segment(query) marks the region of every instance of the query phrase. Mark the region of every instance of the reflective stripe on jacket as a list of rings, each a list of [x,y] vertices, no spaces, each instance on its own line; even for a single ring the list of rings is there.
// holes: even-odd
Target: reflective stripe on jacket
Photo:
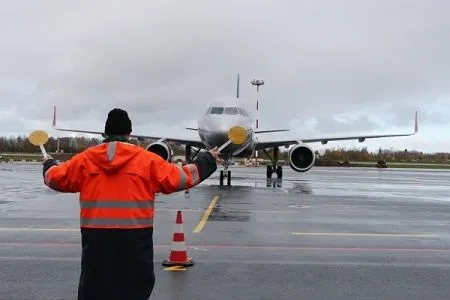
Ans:
[[[56,191],[71,193],[80,192],[80,228],[144,228],[153,226],[155,194],[160,193],[167,194],[191,188],[210,176],[217,168],[215,161],[208,152],[201,153],[195,162],[182,166],[167,162],[159,156],[133,144],[118,141],[101,144],[90,148],[59,165],[53,160],[47,161],[44,165],[44,181],[47,186]]]

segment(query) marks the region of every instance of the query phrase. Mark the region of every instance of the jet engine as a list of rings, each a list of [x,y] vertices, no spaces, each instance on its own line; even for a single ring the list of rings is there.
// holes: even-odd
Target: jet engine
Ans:
[[[149,144],[146,148],[147,151],[152,152],[158,155],[167,161],[171,161],[173,154],[173,152],[169,145],[165,144],[167,143],[159,142],[156,142]]]
[[[304,144],[296,144],[289,152],[289,161],[290,167],[294,170],[298,172],[305,172],[312,168],[315,162],[315,154],[313,150],[308,146]]]

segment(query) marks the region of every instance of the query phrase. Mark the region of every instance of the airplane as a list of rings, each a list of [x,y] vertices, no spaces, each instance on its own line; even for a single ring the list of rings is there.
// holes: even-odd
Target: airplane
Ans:
[[[174,142],[185,146],[185,155],[186,163],[190,163],[202,149],[206,150],[223,145],[228,139],[228,130],[234,126],[242,126],[247,132],[247,138],[243,144],[230,144],[225,148],[221,152],[223,170],[220,170],[220,185],[224,185],[224,179],[227,178],[227,186],[231,186],[231,172],[229,168],[232,158],[252,158],[256,151],[263,151],[271,161],[272,164],[267,166],[266,177],[270,180],[275,172],[278,179],[282,179],[282,166],[278,164],[279,148],[283,146],[287,148],[293,146],[288,152],[289,167],[298,172],[306,172],[314,166],[316,157],[313,150],[307,143],[321,142],[326,145],[329,141],[356,140],[363,143],[366,139],[377,138],[412,136],[418,132],[418,125],[417,110],[415,114],[415,124],[413,133],[350,136],[338,137],[324,137],[305,139],[300,138],[260,141],[259,135],[266,133],[288,131],[288,129],[259,130],[254,128],[255,120],[245,103],[239,96],[239,76],[238,74],[236,96],[221,96],[210,101],[202,116],[198,120],[198,128],[184,128],[188,130],[198,131],[198,139],[140,135],[133,134],[129,137],[144,141],[149,139],[156,140],[148,145],[145,149],[158,155],[168,161],[172,160],[173,152],[168,143]],[[96,131],[69,129],[56,127],[56,107],[54,107],[53,122],[53,128],[59,131],[93,134],[105,136],[103,132]],[[192,147],[198,148],[192,156]],[[267,152],[272,148],[272,156]]]

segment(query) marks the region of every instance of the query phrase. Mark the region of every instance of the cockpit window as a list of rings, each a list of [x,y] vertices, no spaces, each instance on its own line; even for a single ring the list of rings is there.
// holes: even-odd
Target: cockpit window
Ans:
[[[240,114],[245,116],[249,116],[247,112],[244,110],[243,112],[242,109],[235,107],[211,107],[209,111],[209,114],[219,114],[232,115],[236,115]]]
[[[238,108],[239,110],[239,114],[242,115],[246,117],[250,117],[250,116],[246,110],[242,108]]]
[[[237,107],[225,107],[225,114],[228,115],[236,115],[238,114],[238,110]]]
[[[210,114],[223,114],[224,110],[224,108],[222,107],[212,107],[210,111]]]

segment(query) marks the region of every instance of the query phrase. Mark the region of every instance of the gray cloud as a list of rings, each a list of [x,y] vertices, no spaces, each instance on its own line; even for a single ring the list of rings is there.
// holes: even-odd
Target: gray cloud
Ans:
[[[107,111],[116,106],[125,107],[141,130],[182,126],[194,120],[203,112],[203,106],[213,97],[235,93],[235,74],[241,73],[241,96],[253,109],[255,101],[255,89],[249,84],[252,78],[264,79],[266,83],[262,88],[260,119],[263,127],[283,128],[293,124],[302,124],[305,119],[315,117],[319,123],[306,131],[312,135],[362,130],[387,129],[370,120],[369,115],[388,116],[385,120],[386,126],[410,127],[414,109],[421,110],[421,119],[431,125],[447,124],[448,112],[432,110],[431,105],[439,105],[437,98],[450,95],[450,2],[446,1],[304,1],[192,1],[185,3],[178,1],[79,1],[4,1],[0,14],[2,45],[0,52],[0,110],[15,108],[16,115],[0,116],[3,132],[28,131],[39,124],[49,124],[53,105],[58,105],[58,122],[78,128],[103,127]],[[362,112],[355,120],[347,124],[334,120],[335,115]]]

